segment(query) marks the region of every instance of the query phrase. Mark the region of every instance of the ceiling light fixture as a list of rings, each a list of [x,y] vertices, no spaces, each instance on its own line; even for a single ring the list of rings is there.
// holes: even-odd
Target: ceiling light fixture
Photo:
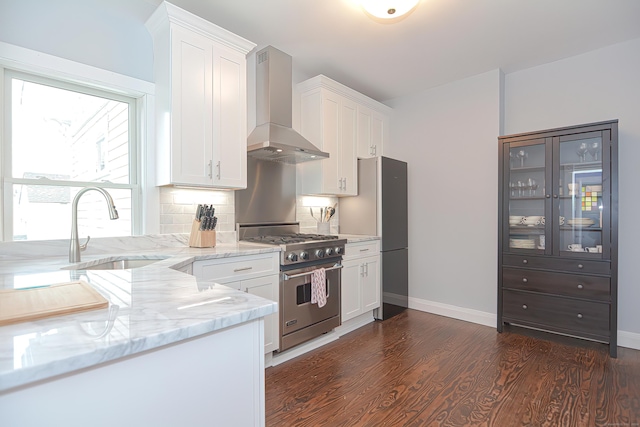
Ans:
[[[412,11],[416,7],[420,0],[361,0],[361,4],[366,13],[375,18],[388,22],[397,20],[401,17]]]

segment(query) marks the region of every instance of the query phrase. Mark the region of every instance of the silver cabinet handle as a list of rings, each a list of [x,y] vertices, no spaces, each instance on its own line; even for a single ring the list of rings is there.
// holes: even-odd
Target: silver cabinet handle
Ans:
[[[523,259],[522,262],[524,264],[528,264],[528,260],[527,259]]]
[[[254,267],[246,267],[242,268],[234,269],[234,272],[238,272],[251,270]]]
[[[209,160],[208,165],[208,177],[211,178],[212,178],[212,160]]]
[[[368,263],[364,263],[363,265],[365,270],[364,269],[365,273],[365,276],[368,277]]]
[[[363,277],[364,277],[364,264],[361,264],[360,267],[360,276]]]
[[[526,304],[523,304],[522,308],[526,310],[528,307]]]
[[[583,285],[582,284],[578,284],[577,287],[579,289],[583,289]]]
[[[289,275],[285,273],[284,274],[284,280],[289,280],[295,278],[313,274],[313,270],[311,271],[305,272],[293,275]],[[338,269],[342,269],[344,267],[340,264],[335,264],[334,266],[329,268],[325,268],[325,271],[329,271]]]
[[[584,316],[580,313],[578,313],[577,317],[578,319],[582,319],[583,317]]]
[[[583,269],[584,265],[583,267],[583,264],[578,264],[578,268],[581,269]]]
[[[360,249],[360,252],[364,252],[369,251],[369,248],[365,248],[367,249]]]
[[[346,192],[347,188],[347,178],[343,178],[344,180],[344,189]]]
[[[522,279],[523,284],[524,283],[527,283],[528,281],[528,280],[526,277]]]
[[[219,160],[217,163],[217,179],[220,180],[221,178],[221,163]]]

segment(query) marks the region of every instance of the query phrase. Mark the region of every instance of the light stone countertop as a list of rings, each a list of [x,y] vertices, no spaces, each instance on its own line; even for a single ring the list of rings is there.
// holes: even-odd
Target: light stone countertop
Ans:
[[[84,267],[121,258],[158,259],[154,264],[130,270],[68,270],[68,240],[0,243],[0,289],[11,289],[80,280],[85,280],[109,300],[110,308],[90,311],[0,327],[0,393],[25,385],[164,346],[262,317],[277,311],[277,303],[209,281],[203,281],[176,270],[200,260],[279,252],[279,247],[235,242],[235,235],[226,237],[213,248],[188,248],[188,234],[169,234],[112,238],[92,239],[78,266]],[[350,243],[380,239],[376,236],[339,235]]]
[[[80,267],[125,256],[129,257],[161,259],[157,262],[143,267],[127,270],[64,270],[68,265],[68,241],[0,243],[0,289],[11,289],[80,280],[85,280],[111,303],[108,308],[4,326],[0,327],[0,393],[25,385],[178,342],[266,316],[277,311],[277,303],[209,281],[198,280],[193,276],[174,270],[198,260],[276,252],[280,251],[279,247],[238,243],[218,243],[215,248],[201,249],[187,247],[188,235],[160,235],[97,239],[90,241],[88,252],[83,252]]]

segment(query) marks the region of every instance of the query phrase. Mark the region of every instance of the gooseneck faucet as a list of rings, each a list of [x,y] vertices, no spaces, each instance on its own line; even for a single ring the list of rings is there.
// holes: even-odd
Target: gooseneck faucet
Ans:
[[[78,192],[75,196],[72,205],[72,219],[71,236],[69,254],[69,262],[75,263],[81,261],[81,251],[86,249],[90,236],[87,237],[87,241],[82,245],[79,244],[78,235],[77,213],[79,200],[82,195],[88,191],[93,190],[100,192],[105,197],[108,207],[110,220],[114,220],[119,218],[119,216],[111,196],[106,190],[96,187],[85,187]]]

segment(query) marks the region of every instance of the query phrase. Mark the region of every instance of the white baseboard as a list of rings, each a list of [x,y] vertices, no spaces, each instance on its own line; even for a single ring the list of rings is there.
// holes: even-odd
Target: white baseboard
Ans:
[[[374,321],[373,313],[374,312],[370,311],[347,321],[343,323],[338,327],[334,330],[339,334],[340,337],[357,329],[365,325]]]
[[[461,307],[452,305],[409,297],[409,308],[430,313],[453,318],[487,326],[496,327],[497,322],[497,318],[496,314]]]
[[[618,330],[618,346],[633,349],[640,350],[640,334],[624,331]]]
[[[275,366],[323,346],[333,341],[337,340],[340,336],[335,330],[329,332],[311,340],[280,353],[273,353],[270,361],[270,365],[266,365],[269,361],[265,358],[265,367]]]
[[[331,331],[316,338],[285,351],[281,353],[270,353],[265,355],[265,367],[275,366],[316,349],[338,339],[342,336],[374,321],[373,312],[370,311],[345,322]]]
[[[496,314],[466,308],[432,301],[424,300],[412,297],[409,297],[409,308],[421,311],[487,326],[493,327],[497,327],[497,318]],[[640,350],[640,334],[618,330],[618,346],[633,349]]]

